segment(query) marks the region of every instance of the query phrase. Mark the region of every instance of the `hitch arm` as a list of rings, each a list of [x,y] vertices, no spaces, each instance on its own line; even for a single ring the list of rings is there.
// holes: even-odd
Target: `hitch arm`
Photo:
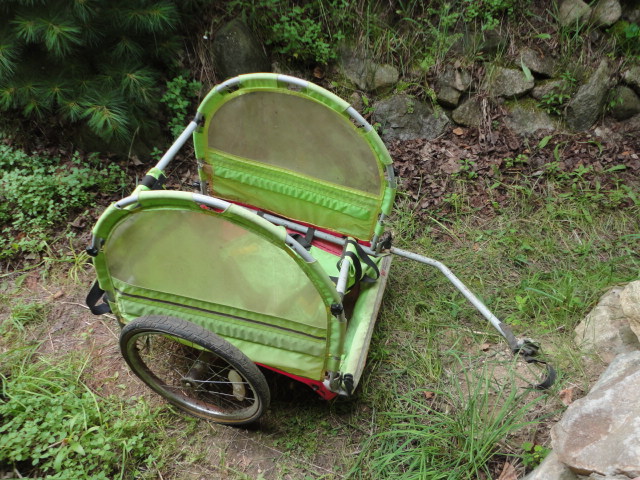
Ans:
[[[442,263],[436,260],[398,248],[391,247],[389,251],[393,254],[428,265],[435,267],[441,271],[447,278],[462,294],[494,327],[506,340],[511,350],[515,354],[520,354],[527,363],[540,363],[545,365],[547,370],[547,377],[539,384],[534,387],[538,389],[547,389],[554,383],[556,376],[556,371],[552,366],[535,358],[539,348],[536,344],[527,339],[517,340],[509,326],[499,320],[469,288],[447,267]]]

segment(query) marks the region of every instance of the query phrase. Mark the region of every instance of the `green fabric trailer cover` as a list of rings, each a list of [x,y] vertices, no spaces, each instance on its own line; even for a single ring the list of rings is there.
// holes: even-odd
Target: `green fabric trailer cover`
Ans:
[[[376,230],[380,212],[388,214],[392,204],[395,190],[390,188],[384,174],[385,167],[392,162],[387,150],[375,131],[355,125],[346,111],[350,105],[331,93],[310,83],[298,91],[287,88],[275,74],[253,74],[240,76],[239,89],[232,91],[214,89],[204,100],[198,110],[205,118],[204,125],[193,134],[196,154],[201,166],[201,180],[208,183],[211,194],[233,201],[257,206],[265,210],[364,240],[370,240]]]
[[[284,244],[285,229],[275,226],[235,205],[230,206],[225,212],[216,212],[202,208],[193,202],[177,200],[165,192],[148,192],[139,194],[140,205],[130,210],[111,209],[106,212],[93,234],[106,240],[96,262],[100,284],[113,292],[117,313],[126,321],[149,314],[177,316],[198,324],[222,336],[242,350],[250,359],[304,377],[321,380],[327,366],[331,338],[329,305],[338,298],[326,274],[319,275],[317,265],[307,263]]]

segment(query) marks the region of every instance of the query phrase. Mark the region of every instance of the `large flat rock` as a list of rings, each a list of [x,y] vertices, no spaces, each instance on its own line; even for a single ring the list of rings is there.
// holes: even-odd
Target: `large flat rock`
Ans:
[[[551,430],[552,446],[558,460],[568,466],[573,472],[583,475],[625,476],[631,479],[640,476],[640,394],[640,350],[616,357],[586,397],[576,401],[569,406],[563,417]]]

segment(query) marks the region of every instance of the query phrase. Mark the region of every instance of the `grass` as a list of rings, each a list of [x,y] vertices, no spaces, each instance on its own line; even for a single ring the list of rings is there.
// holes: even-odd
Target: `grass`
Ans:
[[[570,381],[587,391],[592,375],[572,343],[573,329],[608,287],[639,278],[639,206],[624,196],[623,182],[615,189],[597,191],[577,176],[537,186],[523,178],[519,185],[506,187],[511,199],[491,216],[477,216],[469,200],[470,184],[478,179],[460,178],[452,192],[459,195],[459,207],[421,222],[409,207],[400,205],[393,221],[397,246],[443,261],[479,296],[498,317],[512,323],[515,334],[540,340],[545,355],[561,372],[556,388],[545,394],[523,388],[537,380],[540,372],[524,369],[507,354],[505,342],[437,270],[402,259],[395,260],[362,380],[354,400],[325,403],[302,387],[282,379],[271,379],[273,403],[257,430],[233,430],[171,414],[157,417],[156,407],[142,407],[128,398],[103,398],[83,387],[83,359],[60,357],[61,364],[29,354],[36,364],[15,362],[19,356],[3,354],[0,369],[6,379],[29,382],[38,375],[52,381],[41,385],[55,398],[75,391],[66,403],[86,408],[97,401],[100,416],[113,408],[122,418],[133,415],[131,428],[144,428],[151,434],[167,432],[150,443],[135,447],[142,455],[108,464],[112,475],[139,470],[142,477],[160,472],[164,478],[183,478],[191,471],[233,479],[260,478],[358,479],[463,478],[487,478],[507,460],[516,466],[520,473],[531,466],[532,453],[521,445],[546,443],[548,417],[561,407],[556,393]],[[0,313],[3,317],[3,348],[27,344],[52,316],[49,301],[36,299],[32,304],[18,298],[25,292],[24,285],[15,291],[1,288]],[[61,282],[51,269],[65,271],[70,277],[86,278],[84,257],[71,251],[49,259],[40,271],[48,282]],[[84,439],[82,428],[72,436],[57,434],[47,446],[63,438]],[[130,413],[142,408],[156,424]],[[14,383],[12,387],[32,392],[34,384]],[[42,439],[33,443],[32,452],[49,439]],[[632,205],[621,208],[621,199]],[[23,460],[12,459],[23,469]],[[106,429],[105,422],[94,425]]]
[[[557,387],[535,407],[503,384],[498,387],[503,424],[467,416],[486,405],[488,383],[468,377],[471,373],[481,379],[487,355],[482,346],[490,344],[490,351],[504,349],[504,341],[437,270],[399,259],[394,263],[386,296],[369,357],[369,374],[365,376],[361,395],[380,412],[370,427],[379,433],[367,441],[358,463],[360,470],[374,478],[475,478],[490,465],[492,455],[499,452],[524,458],[520,440],[509,443],[508,438],[526,422],[533,430],[544,415],[532,419],[514,407],[526,406],[525,410],[548,412],[559,408],[554,393],[570,380],[588,390],[591,372],[585,370],[583,359],[572,343],[573,329],[609,287],[637,279],[640,266],[638,235],[640,220],[638,205],[620,209],[584,196],[584,189],[568,190],[532,189],[523,182],[522,188],[512,188],[510,203],[492,218],[474,216],[462,187],[460,210],[420,223],[414,212],[405,207],[398,211],[394,223],[398,246],[438,259],[451,268],[486,304],[500,318],[512,324],[516,335],[532,337],[542,343],[544,356],[561,371]],[[455,430],[462,419],[488,443],[481,448],[461,442]],[[454,406],[446,413],[423,396],[426,391]],[[506,360],[502,382],[520,372]],[[461,381],[467,389],[448,381],[455,372],[465,372]],[[518,381],[533,384],[537,376],[533,371]],[[458,439],[454,449],[447,439]],[[457,470],[463,463],[472,470]],[[495,430],[501,433],[495,438],[489,435]],[[467,455],[462,462],[457,455]]]
[[[417,389],[400,397],[399,402],[402,408],[381,415],[388,418],[389,423],[366,442],[365,452],[350,472],[348,478],[445,479],[475,479],[489,473],[488,463],[506,437],[533,422],[527,420],[527,415],[540,398],[527,399],[529,392],[520,390],[515,383],[493,378],[490,369],[485,368],[471,375],[463,361],[452,351],[448,353],[454,361],[454,371],[463,370],[463,379],[459,384],[456,377],[441,377],[434,389]]]
[[[114,397],[102,398],[90,390],[81,379],[88,360],[71,356],[53,360],[37,355],[35,347],[21,347],[4,353],[0,378],[2,382],[0,413],[2,420],[0,442],[0,469],[52,478],[155,478],[155,465],[162,462],[155,450],[162,432],[158,427],[158,413],[150,411],[143,401],[128,402]]]

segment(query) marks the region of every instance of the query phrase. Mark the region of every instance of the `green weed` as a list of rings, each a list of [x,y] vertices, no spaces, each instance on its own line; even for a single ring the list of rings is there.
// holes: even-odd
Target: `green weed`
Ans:
[[[41,323],[44,321],[48,312],[49,308],[47,304],[38,302],[28,303],[17,302],[12,306],[10,308],[10,313],[7,320],[2,324],[1,329],[4,334],[8,334],[8,329],[12,327],[20,332],[24,332],[27,327]]]
[[[542,445],[536,444],[535,445],[531,442],[526,442],[522,444],[523,455],[521,455],[522,461],[525,467],[532,469],[538,466],[551,451],[550,449]]]
[[[117,165],[111,164],[107,166],[101,165],[97,155],[91,155],[85,160],[76,153],[68,159],[32,155],[5,145],[0,145],[0,188],[2,201],[0,205],[0,226],[2,233],[0,240],[0,258],[7,258],[19,254],[39,253],[45,249],[50,238],[51,228],[61,223],[72,213],[91,204],[97,192],[116,192],[124,188],[125,174]]]
[[[16,357],[23,358],[7,371],[6,365],[1,375],[3,401],[0,405],[0,417],[4,418],[0,431],[0,464],[29,476],[35,475],[48,478],[89,478],[102,479],[142,478],[154,468],[153,463],[160,460],[155,454],[155,446],[160,439],[155,422],[157,418],[142,401],[130,404],[124,404],[112,398],[100,398],[88,389],[80,379],[84,366],[68,359],[60,363],[54,363],[23,349]]]
[[[168,124],[172,137],[177,138],[182,132],[186,126],[186,118],[188,113],[188,109],[191,107],[192,101],[198,97],[202,88],[202,84],[194,80],[188,81],[182,76],[178,76],[166,83],[166,90],[163,96],[161,97],[160,102],[164,104],[171,114]],[[161,153],[156,147],[151,153],[152,157],[156,156]]]
[[[229,12],[241,12],[251,24],[263,32],[266,44],[273,46],[276,52],[294,60],[305,62],[315,62],[324,64],[336,58],[336,46],[344,37],[339,25],[328,18],[332,15],[336,17],[344,12],[349,3],[344,0],[329,0],[299,4],[285,0],[258,0],[250,2],[243,0],[232,0],[228,5]]]
[[[83,249],[78,251],[74,247],[70,238],[68,248],[65,250],[55,251],[51,248],[47,248],[47,252],[43,259],[43,276],[47,275],[49,271],[61,266],[66,269],[67,276],[73,283],[78,284],[81,282],[81,275],[91,263],[90,255]]]
[[[625,57],[636,58],[640,58],[640,25],[622,20],[613,25],[609,30],[615,41],[615,49],[618,54]]]
[[[571,72],[563,72],[560,76],[562,83],[559,88],[552,91],[544,95],[539,102],[538,106],[550,114],[561,116],[567,103],[571,98],[572,94],[576,87],[577,81]]]

